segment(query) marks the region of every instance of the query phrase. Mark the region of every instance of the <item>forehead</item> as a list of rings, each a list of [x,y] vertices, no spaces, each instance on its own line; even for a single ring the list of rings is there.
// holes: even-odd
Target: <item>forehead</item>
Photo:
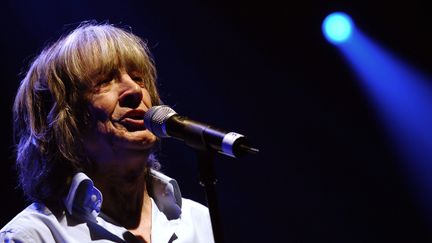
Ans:
[[[89,89],[96,79],[104,78],[108,75],[112,75],[122,69],[133,74],[141,74],[146,83],[153,83],[155,78],[154,67],[146,45],[140,38],[126,31],[110,26],[92,26],[76,30],[65,38],[60,46],[62,59],[64,59],[59,61],[64,64],[63,70],[65,70],[69,77],[77,81]]]
[[[110,35],[96,36],[88,41],[83,42],[81,47],[82,49],[80,54],[82,57],[83,65],[87,65],[91,70],[98,72],[105,72],[108,70],[123,68],[131,70],[139,70],[145,68],[145,64],[147,57],[146,53],[141,43],[137,40],[125,35],[114,32],[115,33],[107,33]]]

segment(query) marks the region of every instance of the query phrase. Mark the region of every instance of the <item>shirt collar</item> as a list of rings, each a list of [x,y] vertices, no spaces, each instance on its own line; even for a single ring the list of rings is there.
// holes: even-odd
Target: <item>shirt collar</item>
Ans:
[[[181,213],[182,199],[180,190],[177,181],[155,170],[151,170],[152,181],[153,195],[151,195],[154,199],[157,206],[160,211],[164,213],[169,220],[179,218]]]
[[[83,216],[87,218],[95,218],[99,215],[101,208],[103,199],[102,197],[102,193],[95,187],[93,181],[85,174],[79,171],[72,179],[68,195],[63,199],[67,210],[69,214],[74,215],[78,215]]]
[[[79,171],[72,179],[68,194],[63,200],[66,208],[69,214],[83,217],[93,221],[99,214],[101,209],[103,199],[102,194],[94,185],[93,181],[85,174]],[[179,218],[181,213],[182,199],[179,187],[175,180],[159,172],[152,169],[151,171],[153,191],[153,195],[152,196],[159,210],[164,213],[169,220]]]

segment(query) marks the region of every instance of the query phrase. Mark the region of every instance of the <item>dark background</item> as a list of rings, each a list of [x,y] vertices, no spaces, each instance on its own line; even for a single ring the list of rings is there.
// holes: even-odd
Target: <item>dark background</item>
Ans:
[[[322,37],[321,24],[325,16],[334,11],[344,11],[350,14],[358,27],[381,46],[427,73],[432,69],[432,35],[430,7],[420,1],[389,2],[367,1],[249,1],[83,1],[39,1],[7,0],[1,2],[1,108],[2,112],[1,185],[2,202],[0,220],[2,226],[26,205],[21,192],[16,186],[16,178],[13,165],[11,106],[21,75],[30,60],[48,43],[54,41],[63,33],[77,26],[80,21],[93,19],[110,23],[131,26],[133,32],[147,40],[158,69],[160,90],[165,103],[173,107],[180,114],[246,135],[261,150],[258,155],[235,159],[218,156],[215,161],[218,179],[218,197],[226,242],[432,242],[432,225],[428,225],[412,194],[401,164],[408,163],[399,158],[368,98],[361,89],[360,83],[336,48]],[[163,145],[165,150],[161,155],[162,171],[177,179],[182,189],[183,196],[206,204],[204,190],[198,183],[197,162],[193,150],[176,140],[168,140]]]

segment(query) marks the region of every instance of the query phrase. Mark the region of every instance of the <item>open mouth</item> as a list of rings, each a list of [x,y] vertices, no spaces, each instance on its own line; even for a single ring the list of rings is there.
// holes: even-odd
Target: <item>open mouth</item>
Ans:
[[[146,129],[144,124],[144,120],[142,119],[128,118],[124,118],[120,123],[129,131],[139,131],[144,130]]]
[[[145,111],[141,109],[135,109],[129,111],[122,116],[118,121],[121,125],[125,127],[128,131],[132,132],[135,131],[139,131],[146,130],[143,117],[144,117]]]

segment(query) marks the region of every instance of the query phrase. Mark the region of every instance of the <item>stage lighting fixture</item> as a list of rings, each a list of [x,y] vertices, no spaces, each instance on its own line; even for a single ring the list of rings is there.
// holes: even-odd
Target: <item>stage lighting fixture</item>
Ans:
[[[346,14],[342,12],[335,12],[328,15],[324,20],[322,26],[322,30],[324,35],[328,41],[335,44],[339,44],[344,42],[348,40],[352,33],[353,28],[353,24],[351,18]]]

